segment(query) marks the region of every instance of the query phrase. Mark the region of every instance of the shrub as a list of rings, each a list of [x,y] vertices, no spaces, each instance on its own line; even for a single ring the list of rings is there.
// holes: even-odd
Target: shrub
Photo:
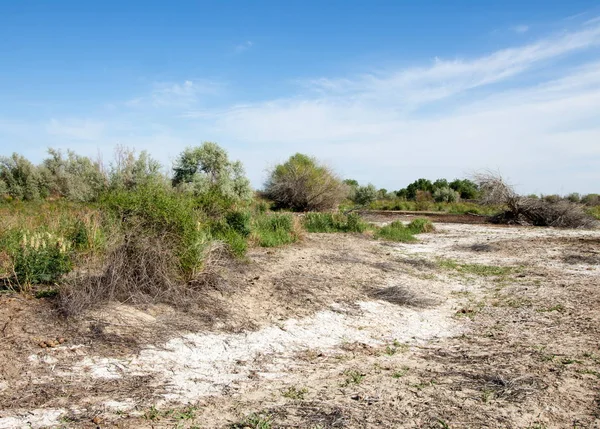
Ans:
[[[166,179],[161,172],[161,164],[150,156],[147,151],[142,151],[137,157],[134,150],[123,147],[117,147],[115,152],[114,161],[110,164],[109,175],[110,188],[113,190],[123,190],[121,189],[131,190],[137,187],[164,182]]]
[[[364,206],[369,204],[377,200],[378,196],[378,192],[374,185],[370,184],[364,186],[360,186],[356,188],[354,193],[353,200],[356,204]]]
[[[298,229],[291,214],[265,214],[255,216],[252,222],[252,232],[251,236],[254,242],[263,247],[275,247],[281,245],[292,243],[298,240],[299,236]]]
[[[322,233],[341,232],[357,232],[361,233],[365,231],[368,225],[362,220],[358,214],[352,213],[346,215],[339,213],[326,213],[312,212],[306,214],[303,221],[303,225],[308,232],[318,232]]]
[[[65,159],[59,150],[49,149],[48,152],[50,156],[44,160],[41,169],[41,174],[49,189],[50,194],[66,198],[72,201],[79,201],[83,202],[95,200],[106,187],[106,178],[101,169],[99,163],[92,162],[89,158],[77,155],[71,151],[67,151],[67,156]]]
[[[431,181],[423,178],[420,178],[406,187],[406,195],[407,199],[414,200],[417,198],[417,191],[424,191],[430,193],[434,191],[433,185]]]
[[[586,205],[591,206],[600,206],[600,195],[598,194],[588,194],[583,197],[582,196],[581,202]]]
[[[52,284],[58,281],[63,275],[71,270],[72,266],[70,258],[70,244],[66,239],[52,235],[51,233],[44,233],[39,232],[28,235],[24,233],[19,247],[13,256],[14,272],[17,282],[22,286],[32,284]]]
[[[478,185],[474,182],[468,179],[456,179],[448,184],[450,188],[456,191],[460,194],[460,198],[465,199],[474,199],[478,198],[479,194],[479,190]]]
[[[40,174],[39,169],[25,158],[15,153],[10,157],[0,157],[0,179],[4,184],[6,191],[12,198],[30,201],[46,197],[48,194],[48,188],[44,183]]]
[[[580,194],[575,192],[568,195],[566,197],[567,200],[573,203],[579,203],[581,202],[581,198]]]
[[[341,201],[345,198],[348,192],[347,186],[327,167],[321,164],[314,158],[301,154],[295,154],[289,158],[287,162],[276,166],[270,173],[265,186],[265,194],[280,208],[285,208],[297,211],[322,211],[336,208]]]
[[[218,194],[226,198],[236,200],[250,200],[253,194],[249,181],[246,177],[241,161],[231,162],[228,158],[227,152],[215,143],[205,142],[200,147],[188,148],[179,156],[174,168],[173,185],[182,187],[184,189],[192,190],[197,196],[209,193]]]
[[[437,188],[434,192],[433,197],[435,202],[445,202],[449,203],[458,202],[460,198],[460,194],[452,189],[448,187],[441,188]]]
[[[505,183],[501,176],[491,173],[484,173],[477,176],[482,195],[482,203],[497,206],[502,205],[506,207],[505,211],[493,217],[492,222],[539,226],[548,226],[570,228],[589,228],[597,226],[597,222],[583,210],[583,206],[564,200],[558,200],[554,203],[555,198],[534,199],[518,195],[511,186]]]
[[[422,218],[418,218],[411,221],[407,227],[411,231],[416,234],[421,233],[427,233],[435,231],[435,227],[434,227],[432,222],[428,219]]]
[[[409,228],[405,227],[401,221],[395,221],[390,224],[382,227],[375,232],[375,237],[390,241],[403,242],[411,242],[417,240],[414,236],[415,232]]]
[[[225,218],[228,225],[235,231],[243,237],[249,236],[251,231],[250,224],[251,216],[250,212],[242,210],[235,210],[228,213]]]

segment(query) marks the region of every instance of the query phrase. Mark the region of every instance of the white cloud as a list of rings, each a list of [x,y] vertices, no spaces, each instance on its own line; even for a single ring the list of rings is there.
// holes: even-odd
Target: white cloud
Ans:
[[[256,183],[262,174],[266,155],[282,159],[296,151],[308,152],[328,160],[345,174],[392,189],[401,187],[417,177],[460,176],[481,168],[500,169],[521,184],[524,190],[551,192],[571,191],[592,192],[600,181],[600,170],[580,171],[582,159],[600,159],[600,124],[595,117],[600,109],[600,62],[591,61],[575,66],[559,63],[570,55],[596,46],[600,41],[600,26],[551,37],[526,46],[503,50],[471,60],[437,60],[429,67],[398,70],[346,79],[324,78],[312,81],[313,96],[295,97],[237,106],[225,111],[202,113],[202,121],[208,121],[221,140],[237,142],[245,147],[241,155]],[[519,77],[539,68],[547,79],[526,84]],[[501,92],[491,85],[502,83]]]
[[[234,48],[234,53],[238,54],[248,50],[249,49],[253,46],[253,42],[248,40],[238,45]]]
[[[136,108],[143,107],[166,108],[178,107],[183,108],[195,105],[199,100],[201,96],[217,94],[220,89],[221,85],[215,82],[203,80],[199,81],[186,80],[181,83],[164,82],[154,83],[150,95],[134,98],[125,102],[125,106]]]
[[[523,25],[519,25],[512,27],[512,29],[515,33],[522,34],[523,34],[529,31],[529,26],[527,25],[521,24]]]
[[[46,126],[46,132],[51,135],[70,139],[81,140],[96,140],[102,137],[103,132],[105,128],[105,124],[94,120],[84,119],[69,119],[63,120],[51,119]]]

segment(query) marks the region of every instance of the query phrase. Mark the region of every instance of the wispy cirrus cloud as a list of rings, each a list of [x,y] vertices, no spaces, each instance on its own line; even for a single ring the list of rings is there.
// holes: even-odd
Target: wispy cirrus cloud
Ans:
[[[182,83],[164,82],[160,82],[154,83],[151,94],[134,98],[124,103],[129,107],[143,107],[166,108],[178,107],[183,108],[192,106],[198,102],[201,96],[210,95],[215,95],[221,89],[221,84],[213,81],[202,80],[200,81],[186,80]]]
[[[102,122],[90,119],[85,119],[71,118],[69,119],[51,119],[46,125],[46,132],[51,135],[72,140],[96,140],[101,138],[105,129],[105,124]]]
[[[530,27],[528,25],[522,24],[521,25],[517,25],[512,27],[511,30],[518,34],[523,34],[529,31]]]
[[[255,44],[251,41],[248,40],[244,42],[237,45],[234,49],[234,53],[239,54],[250,49],[250,48]]]

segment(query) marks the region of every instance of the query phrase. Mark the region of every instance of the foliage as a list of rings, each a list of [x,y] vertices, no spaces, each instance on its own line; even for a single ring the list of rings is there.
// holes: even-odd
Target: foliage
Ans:
[[[371,184],[364,186],[360,186],[356,188],[352,199],[355,203],[362,206],[367,205],[377,200],[378,196],[378,192],[375,186]]]
[[[291,214],[264,214],[256,215],[252,220],[252,228],[251,239],[262,247],[275,247],[281,245],[292,243],[298,240],[300,235],[297,227]]]
[[[415,200],[417,196],[417,192],[420,191],[433,192],[434,188],[432,182],[427,179],[421,178],[406,186],[406,193],[407,199]]]
[[[479,192],[478,185],[474,182],[468,179],[456,179],[448,184],[450,188],[456,191],[460,194],[460,198],[465,199],[475,199],[479,197]]]
[[[444,202],[449,203],[454,202],[458,202],[460,198],[460,193],[448,187],[441,187],[443,188],[438,188],[434,191],[433,195],[434,201],[439,202]]]
[[[60,150],[48,149],[49,158],[44,159],[41,169],[41,174],[52,195],[65,198],[74,201],[92,201],[97,199],[106,186],[106,179],[99,163],[91,160],[87,157],[81,156],[76,154],[72,151],[67,151],[66,159]]]
[[[395,221],[390,224],[382,227],[376,231],[375,236],[377,238],[381,238],[385,240],[399,242],[412,242],[416,240],[414,236],[414,231],[404,226],[404,224],[400,221]]]
[[[147,151],[142,151],[137,157],[134,150],[123,147],[117,147],[114,161],[110,164],[109,175],[110,190],[120,190],[124,189],[129,190],[154,183],[164,182],[165,178],[161,172],[161,164],[152,158]]]
[[[231,162],[228,158],[227,152],[215,143],[206,142],[198,147],[185,149],[175,164],[174,170],[173,185],[192,190],[197,196],[209,193],[216,193],[230,199],[239,200],[249,200],[253,195],[249,180],[245,176],[245,172],[240,161]]]
[[[35,233],[31,235],[23,234],[19,248],[13,256],[14,260],[14,274],[19,285],[39,284],[52,284],[59,280],[60,277],[71,270],[72,266],[70,258],[70,243],[62,237],[57,237],[48,232],[46,233]]]
[[[22,200],[31,201],[46,197],[48,194],[48,187],[44,184],[43,179],[38,168],[25,158],[19,154],[13,153],[11,157],[0,157],[0,179],[4,184],[7,193],[11,198]]]
[[[413,220],[408,224],[407,228],[416,234],[421,233],[426,233],[433,232],[435,229],[432,222],[428,219],[422,218],[418,218]]]
[[[320,163],[314,158],[299,153],[292,156],[284,163],[273,168],[265,185],[265,194],[280,208],[285,208],[297,211],[322,211],[336,208],[341,201],[345,198],[348,192],[347,186],[335,175],[331,169]]]
[[[367,228],[367,224],[362,220],[358,214],[352,213],[345,215],[341,213],[324,213],[312,212],[306,214],[303,221],[303,225],[308,232],[318,232],[322,233],[341,232],[356,232],[363,233]]]

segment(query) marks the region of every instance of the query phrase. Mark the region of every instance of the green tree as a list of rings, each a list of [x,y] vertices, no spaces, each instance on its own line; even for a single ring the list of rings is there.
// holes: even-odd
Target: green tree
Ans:
[[[11,157],[0,157],[0,179],[5,185],[8,195],[16,199],[33,200],[44,198],[48,195],[48,188],[44,183],[42,177],[38,168],[24,157],[14,152]]]
[[[456,179],[450,183],[449,182],[449,187],[459,193],[462,199],[474,199],[478,198],[480,193],[478,185],[472,181],[468,179]]]
[[[243,166],[239,161],[231,162],[225,150],[215,143],[205,142],[201,146],[185,149],[175,164],[174,170],[173,185],[189,189],[200,195],[215,192],[225,197],[242,200],[249,200],[253,195],[249,180],[246,178]]]
[[[151,157],[147,151],[141,151],[138,156],[134,150],[124,147],[118,147],[115,152],[114,161],[110,164],[109,179],[111,189],[116,190],[120,190],[125,189],[130,190],[143,185],[163,182],[167,179],[161,172],[162,165],[156,160]]]
[[[65,198],[74,201],[91,201],[97,198],[106,186],[106,178],[102,171],[101,166],[97,163],[84,156],[80,156],[71,151],[67,151],[67,158],[63,157],[61,151],[50,148],[48,151],[49,157],[44,160],[40,169],[43,179],[51,194]]]
[[[375,186],[371,184],[364,186],[359,186],[356,190],[353,201],[357,204],[362,205],[368,205],[376,200],[378,196],[378,192]]]
[[[408,185],[406,189],[407,191],[407,199],[411,200],[415,200],[417,195],[417,191],[424,191],[432,193],[434,189],[431,181],[427,179],[421,178]]]

